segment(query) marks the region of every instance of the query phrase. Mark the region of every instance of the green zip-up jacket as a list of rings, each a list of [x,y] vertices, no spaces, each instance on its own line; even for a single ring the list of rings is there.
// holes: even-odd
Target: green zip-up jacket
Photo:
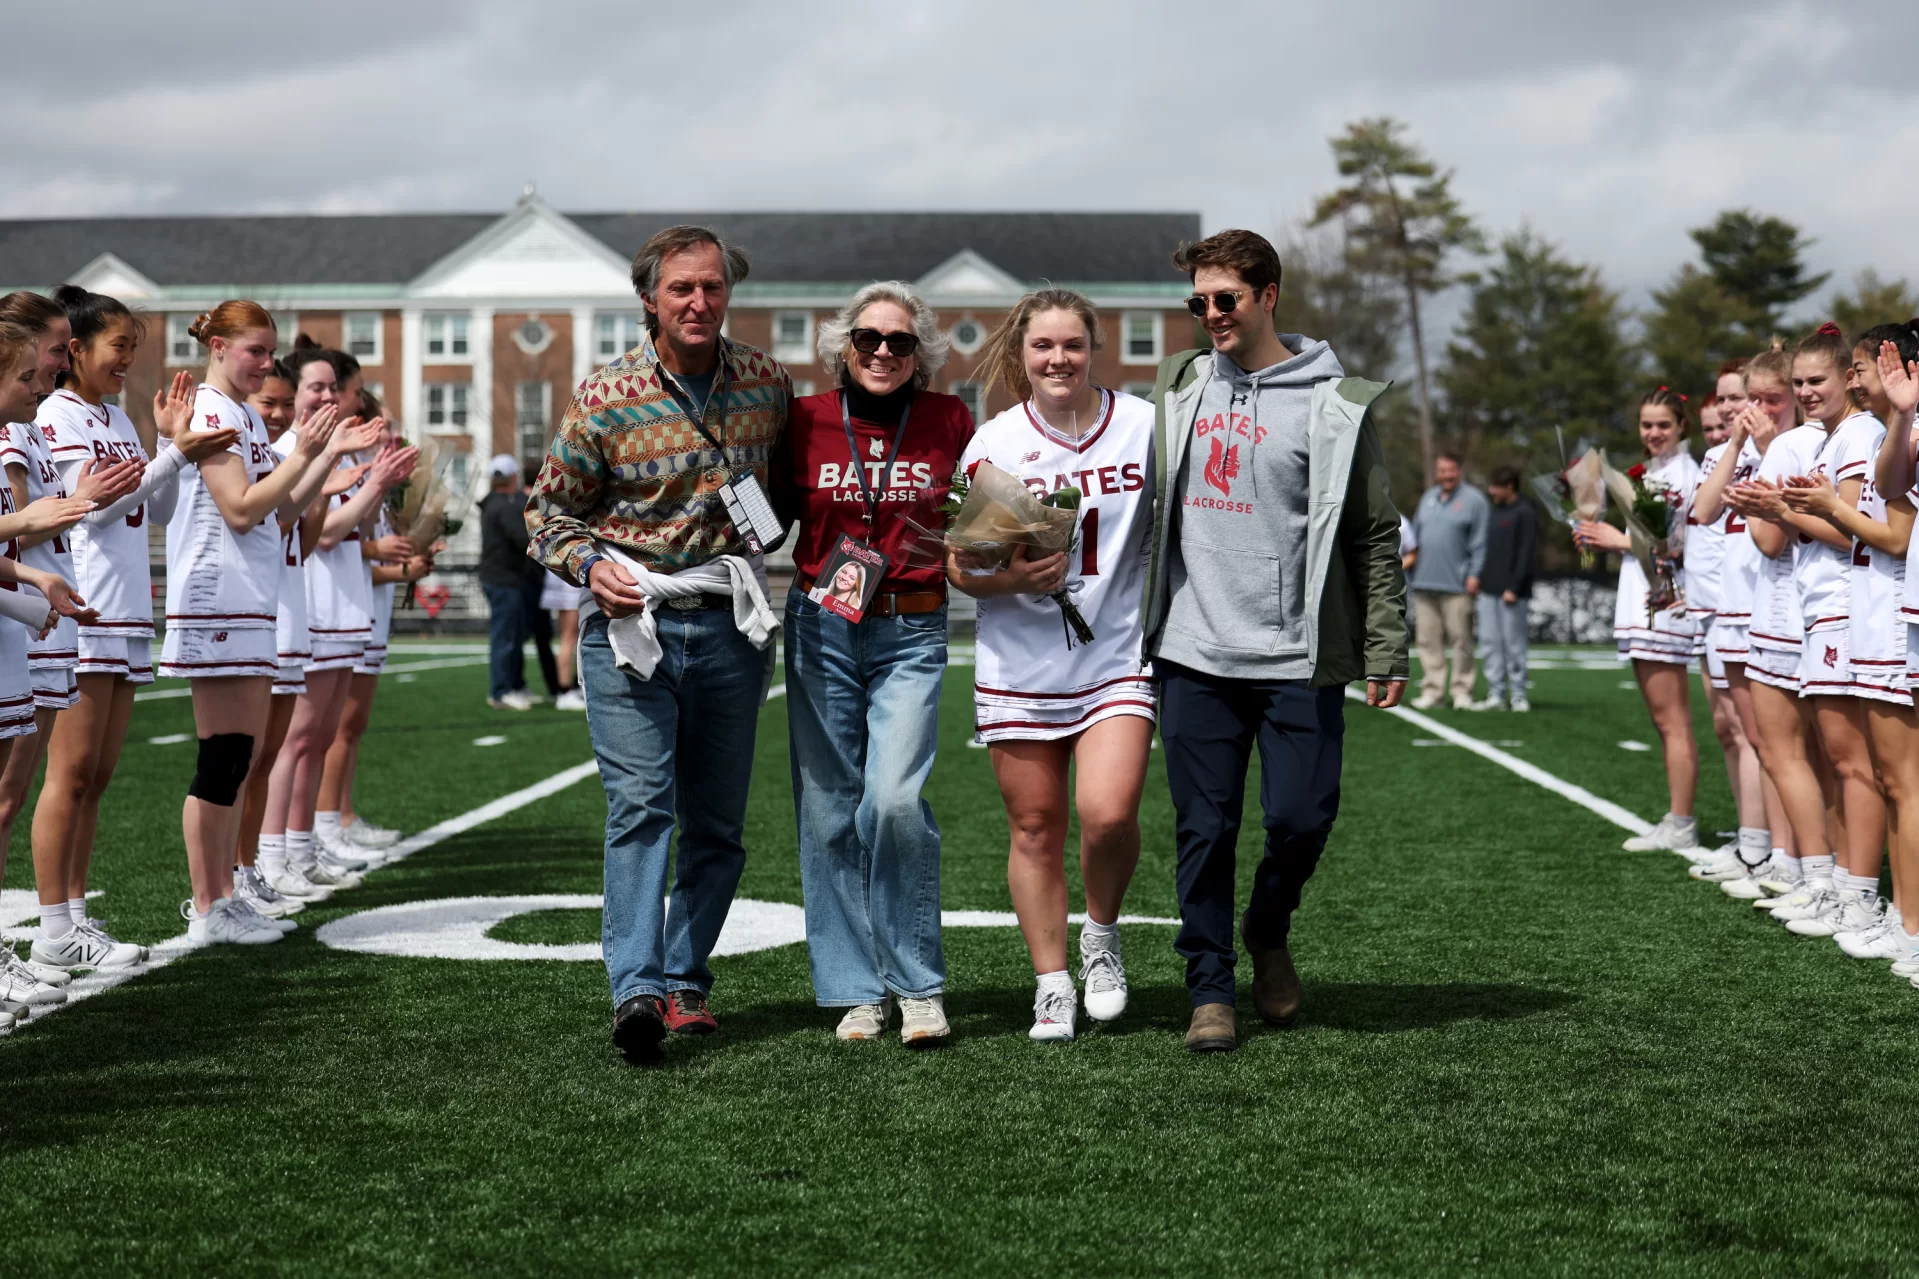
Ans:
[[[1323,381],[1314,388],[1308,430],[1309,497],[1305,587],[1306,634],[1312,686],[1340,685],[1360,680],[1405,680],[1409,672],[1405,577],[1400,557],[1400,517],[1391,497],[1387,467],[1370,407],[1391,385],[1347,377]],[[1165,358],[1159,366],[1153,397],[1156,407],[1155,485],[1149,566],[1143,612],[1144,654],[1155,656],[1170,605],[1170,551],[1179,529],[1178,478],[1193,436],[1202,387],[1211,370],[1212,351],[1188,350]]]

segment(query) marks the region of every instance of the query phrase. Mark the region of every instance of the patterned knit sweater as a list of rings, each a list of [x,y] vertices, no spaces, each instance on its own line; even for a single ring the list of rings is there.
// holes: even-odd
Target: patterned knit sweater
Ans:
[[[582,571],[598,540],[618,546],[655,572],[675,572],[745,550],[717,493],[727,467],[752,470],[765,484],[767,461],[785,427],[792,390],[787,372],[777,361],[755,348],[722,339],[723,372],[715,378],[704,421],[725,447],[724,457],[702,436],[664,380],[652,339],[584,380],[569,405],[527,503],[528,554],[574,584],[584,584]],[[718,401],[725,386],[724,420]]]

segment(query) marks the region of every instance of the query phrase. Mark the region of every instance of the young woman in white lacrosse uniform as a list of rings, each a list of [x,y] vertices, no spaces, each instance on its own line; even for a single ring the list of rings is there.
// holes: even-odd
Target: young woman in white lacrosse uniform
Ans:
[[[1650,586],[1635,556],[1626,530],[1602,523],[1583,522],[1574,534],[1581,548],[1622,554],[1615,613],[1615,636],[1621,655],[1629,658],[1656,732],[1662,740],[1670,809],[1651,832],[1627,839],[1622,846],[1630,851],[1698,849],[1694,811],[1699,757],[1692,726],[1689,668],[1703,638],[1699,617],[1684,600],[1653,613],[1648,609]],[[1638,412],[1639,434],[1646,453],[1645,479],[1667,485],[1666,499],[1675,511],[1689,511],[1701,477],[1698,465],[1686,448],[1687,405],[1683,396],[1662,386],[1642,397]]]
[[[1079,998],[1067,962],[1068,896],[1063,859],[1069,814],[1068,769],[1077,763],[1076,807],[1081,829],[1080,861],[1089,917],[1080,934],[1080,967],[1088,1015],[1103,1022],[1120,1016],[1128,1001],[1117,924],[1140,849],[1138,809],[1157,711],[1150,667],[1142,658],[1141,605],[1152,506],[1154,410],[1150,402],[1094,385],[1090,366],[1100,338],[1096,312],[1085,297],[1050,288],[1023,297],[987,342],[981,367],[1022,401],[979,428],[961,459],[969,472],[988,461],[1042,495],[1070,486],[1082,491],[1077,541],[1069,551],[1035,559],[1017,552],[1011,567],[986,574],[955,560],[948,580],[979,600],[975,678],[976,727],[989,752],[1011,825],[1009,885],[1038,981],[1031,1039],[1072,1040]],[[1094,635],[1089,642],[1075,642],[1051,594],[1065,588]]]
[[[1876,702],[1868,706],[1873,745],[1894,817],[1890,850],[1897,908],[1888,915],[1897,930],[1886,929],[1894,946],[1892,971],[1919,987],[1919,819],[1902,816],[1919,812],[1919,709],[1899,709]],[[1882,493],[1899,495],[1887,500],[1889,524],[1906,528],[1909,560],[1911,529],[1919,503],[1919,486],[1915,486],[1915,410],[1919,410],[1919,320],[1890,328],[1904,329],[1904,335],[1870,330],[1864,339],[1879,338],[1876,360],[1880,393],[1884,396],[1888,433],[1875,464],[1875,483]],[[1908,690],[1919,699],[1919,614],[1919,577],[1907,565],[1900,594],[1899,621],[1907,627],[1904,639]]]
[[[49,635],[59,617],[72,615],[78,606],[67,582],[19,562],[18,536],[69,529],[88,510],[89,502],[51,497],[24,511],[16,511],[11,485],[0,485],[0,768],[8,764],[15,747],[36,734],[33,686],[27,655],[28,642]],[[49,387],[66,354],[52,326],[65,318],[36,294],[14,294],[0,300],[0,426],[30,425],[39,391]],[[48,966],[23,961],[10,947],[0,947],[0,1030],[27,1018],[34,1010],[64,1002],[71,969],[79,964]],[[42,920],[71,935],[63,880],[41,896],[58,895],[58,902],[42,902]],[[119,943],[87,939],[83,948],[89,960],[115,957]],[[0,840],[0,877],[5,871],[5,842]]]
[[[324,411],[308,422],[285,460],[276,455],[259,415],[245,403],[273,369],[277,336],[270,315],[255,303],[234,299],[197,318],[188,330],[208,351],[209,363],[193,409],[197,424],[207,429],[235,426],[242,433],[232,448],[186,469],[181,477],[179,502],[167,528],[167,622],[160,673],[191,680],[199,757],[182,816],[194,894],[181,908],[193,941],[254,944],[279,940],[282,928],[231,894],[241,810],[236,804],[270,713],[271,685],[278,671],[276,626],[285,554],[278,514],[297,515],[318,493],[341,453],[359,445],[362,435],[335,431],[334,414]]]

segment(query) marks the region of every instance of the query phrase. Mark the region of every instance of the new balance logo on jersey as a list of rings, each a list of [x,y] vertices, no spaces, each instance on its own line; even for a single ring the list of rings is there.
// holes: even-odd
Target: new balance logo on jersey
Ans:
[[[229,633],[225,631],[219,631],[214,633],[213,640],[216,643],[223,643],[227,641]]]
[[[1216,437],[1211,440],[1210,456],[1204,470],[1204,478],[1209,485],[1225,495],[1230,495],[1232,482],[1239,474],[1238,446],[1224,447],[1220,439]]]
[[[1021,460],[1021,465],[1027,465],[1032,463],[1038,461],[1041,456],[1041,451],[1035,450],[1024,455]]]

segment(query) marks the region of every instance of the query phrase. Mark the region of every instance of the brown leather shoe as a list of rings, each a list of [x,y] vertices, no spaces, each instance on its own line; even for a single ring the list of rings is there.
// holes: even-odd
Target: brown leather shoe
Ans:
[[[1269,948],[1256,945],[1248,934],[1246,915],[1241,916],[1241,942],[1254,964],[1253,998],[1256,1010],[1268,1025],[1287,1029],[1297,1021],[1302,1004],[1301,985],[1287,946]]]
[[[1195,1008],[1184,1042],[1187,1050],[1197,1053],[1234,1051],[1237,1046],[1234,1006],[1226,1003],[1207,1003]]]

